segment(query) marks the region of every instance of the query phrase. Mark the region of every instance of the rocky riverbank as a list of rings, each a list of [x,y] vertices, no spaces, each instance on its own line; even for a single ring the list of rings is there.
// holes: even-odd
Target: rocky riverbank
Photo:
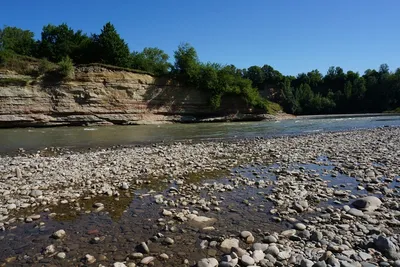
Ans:
[[[399,231],[400,224],[399,187],[400,128],[383,128],[372,130],[317,134],[307,136],[197,143],[180,143],[116,149],[104,149],[85,153],[65,152],[56,155],[42,154],[0,157],[0,219],[3,230],[0,234],[3,250],[0,254],[1,260],[7,266],[26,264],[31,266],[56,265],[133,266],[137,265],[176,266],[400,266]]]

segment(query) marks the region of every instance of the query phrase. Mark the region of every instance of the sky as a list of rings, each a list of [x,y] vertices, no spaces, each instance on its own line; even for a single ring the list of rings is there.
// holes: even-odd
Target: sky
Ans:
[[[240,0],[113,0],[70,0],[66,1],[42,0],[2,0],[1,7],[0,26],[14,26],[33,31],[38,39],[43,25],[66,23],[75,30],[80,29],[87,33],[99,33],[104,23],[111,22],[132,51],[140,51],[145,47],[159,47],[171,56],[181,42],[188,42],[195,48],[202,62],[214,62],[224,64],[233,64],[239,68],[245,68],[255,65],[262,66],[267,63],[285,75],[295,75],[317,69],[324,74],[330,66],[341,66],[345,71],[352,70],[362,73],[367,69],[378,69],[380,64],[385,63],[393,70],[400,66],[400,18],[398,14],[400,7],[400,0]]]

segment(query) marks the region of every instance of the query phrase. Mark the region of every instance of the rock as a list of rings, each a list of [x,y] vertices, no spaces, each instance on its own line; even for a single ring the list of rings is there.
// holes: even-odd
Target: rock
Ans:
[[[393,242],[388,239],[389,238],[382,236],[380,236],[374,240],[374,244],[377,250],[381,251],[382,253],[386,253],[390,251],[396,251],[396,247],[393,243]]]
[[[313,266],[314,267],[326,267],[327,266],[325,262],[326,261],[320,261],[316,262]]]
[[[197,267],[217,267],[219,263],[217,262],[219,261],[214,258],[205,258],[201,259],[201,260],[197,262]]]
[[[174,244],[174,240],[172,238],[168,237],[166,237],[164,241],[165,244],[170,245]]]
[[[124,182],[123,181],[120,185],[120,189],[123,190],[128,190],[129,188],[129,187],[128,183]]]
[[[57,253],[56,257],[60,259],[65,259],[66,257],[66,253],[64,252],[61,252]]]
[[[356,208],[362,210],[371,212],[374,211],[380,207],[382,203],[380,199],[374,196],[369,196],[362,198],[355,201],[351,204]]]
[[[313,231],[312,230],[310,239],[313,241],[318,242],[322,240],[323,238],[323,234],[321,232],[317,231]]]
[[[160,258],[164,260],[168,260],[169,258],[169,257],[166,253],[162,253],[161,255],[160,253]]]
[[[269,246],[266,252],[267,254],[271,254],[271,255],[276,257],[277,255],[278,257],[279,252],[279,248],[276,246]]]
[[[252,247],[253,247],[253,250],[259,250],[263,251],[263,252],[267,250],[269,246],[268,244],[260,243],[254,243]]]
[[[43,195],[43,192],[40,190],[33,190],[30,192],[30,196],[35,197],[35,198]]]
[[[171,216],[174,214],[172,212],[164,209],[163,211],[163,215],[166,216]]]
[[[137,249],[139,249],[137,250],[143,253],[149,254],[150,252],[150,251],[146,243],[145,242],[141,242]]]
[[[252,255],[253,260],[254,258],[255,263],[257,263],[265,257],[265,253],[261,250],[255,250]]]
[[[221,243],[220,247],[221,251],[228,254],[230,253],[232,248],[238,248],[239,246],[239,240],[234,238],[229,238],[231,239],[226,239]]]
[[[361,262],[361,266],[364,267],[377,267],[379,266],[368,262]]]
[[[300,265],[300,267],[312,267],[314,264],[314,262],[310,260],[306,259],[302,259]]]
[[[278,253],[277,258],[279,260],[286,260],[290,258],[291,254],[290,252],[286,251],[282,251]]]
[[[302,223],[297,223],[294,225],[295,229],[302,231],[306,229],[306,225],[305,225]]]
[[[48,246],[45,248],[44,254],[51,254],[55,253],[55,246],[52,244]]]
[[[359,252],[358,254],[364,262],[365,261],[366,261],[373,258],[370,254],[363,252]]]
[[[396,260],[393,264],[394,267],[400,267],[400,260]]]
[[[282,232],[281,233],[282,236],[289,237],[295,235],[297,231],[294,229],[288,229],[290,230],[286,230]]]
[[[361,210],[353,208],[351,208],[348,212],[348,214],[358,217],[360,217],[364,216],[364,214]]]
[[[89,254],[86,254],[84,260],[85,258],[85,262],[88,264],[94,264],[92,263],[96,262],[96,258],[93,256]]]
[[[255,262],[255,260],[251,257],[248,255],[244,255],[241,257],[241,261],[244,266],[250,266],[254,264]]]
[[[65,237],[66,236],[66,232],[62,229],[61,229],[57,231],[52,234],[52,237],[56,239],[61,239]]]
[[[149,256],[144,258],[139,262],[144,265],[148,265],[149,264],[155,260],[155,257],[151,256]]]
[[[252,233],[248,231],[242,231],[240,234],[242,238],[246,239],[247,237],[252,235]]]
[[[16,207],[16,204],[12,203],[13,204],[9,204],[5,207],[9,210],[13,210],[16,209],[17,205]]]
[[[19,180],[20,179],[22,178],[22,173],[20,168],[18,167],[17,166],[15,170],[16,176]]]
[[[274,236],[273,236],[269,235],[271,236],[266,236],[263,240],[263,242],[268,243],[277,243],[278,241],[278,239]]]
[[[192,213],[190,217],[188,217],[189,219],[188,223],[193,226],[200,228],[211,226],[217,221],[217,219],[204,216],[198,216]]]

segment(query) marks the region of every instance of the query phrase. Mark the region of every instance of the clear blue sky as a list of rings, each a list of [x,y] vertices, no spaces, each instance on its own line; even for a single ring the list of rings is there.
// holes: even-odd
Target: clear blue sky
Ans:
[[[138,1],[132,0],[70,0],[66,1],[42,0],[3,0],[1,4],[0,26],[7,25],[32,30],[39,39],[42,26],[49,23],[57,25],[64,22],[74,29],[80,29],[88,33],[99,33],[102,26],[109,21],[114,24],[120,34],[127,42],[131,50],[141,50],[145,47],[159,47],[171,56],[180,42],[188,42],[195,47],[201,60],[235,65],[241,68],[257,65],[269,64],[284,74],[294,75],[314,69],[319,69],[324,75],[330,65],[340,66],[346,71],[350,69],[363,73],[366,68],[378,68],[381,63],[387,63],[392,70],[400,66],[400,33],[399,0],[273,0],[142,0]]]

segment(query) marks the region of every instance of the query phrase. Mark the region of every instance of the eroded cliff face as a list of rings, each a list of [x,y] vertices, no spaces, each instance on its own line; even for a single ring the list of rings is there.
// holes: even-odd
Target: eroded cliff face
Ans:
[[[168,80],[126,71],[116,71],[101,67],[82,67],[75,70],[75,78],[67,82],[48,82],[38,81],[30,82],[25,86],[6,84],[0,85],[0,127],[47,126],[76,125],[121,124],[142,124],[176,122],[189,122],[215,120],[245,120],[270,118],[270,116],[253,112],[244,105],[238,104],[240,100],[236,101],[236,106],[225,103],[219,111],[212,111],[208,104],[209,96],[201,91],[170,84]],[[20,76],[0,70],[0,79],[18,78]]]

